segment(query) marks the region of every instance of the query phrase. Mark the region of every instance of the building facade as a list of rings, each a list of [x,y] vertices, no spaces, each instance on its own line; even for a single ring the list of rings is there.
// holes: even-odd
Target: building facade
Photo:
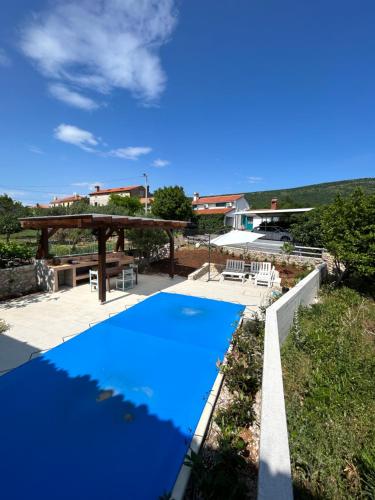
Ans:
[[[224,214],[224,225],[234,226],[235,221],[234,218],[234,214],[239,211],[243,211],[249,209],[249,205],[244,194],[230,194],[222,195],[200,196],[199,193],[194,193],[194,197],[192,203],[194,212],[198,215],[205,215]]]
[[[75,193],[71,196],[65,197],[60,198],[56,197],[49,203],[49,207],[68,207],[72,205],[73,203],[87,199],[83,196],[79,195]]]
[[[135,197],[139,198],[142,204],[145,204],[146,192],[145,186],[139,185],[131,186],[105,189],[100,189],[100,186],[95,186],[95,191],[89,194],[90,205],[95,206],[103,206],[109,204],[110,196],[113,194],[126,197]],[[150,204],[150,201],[147,203]]]
[[[278,200],[275,198],[271,200],[271,207],[268,209],[255,209],[239,210],[234,213],[234,223],[233,227],[236,229],[252,231],[263,224],[276,225],[283,226],[288,223],[290,216],[310,211],[313,209],[311,208],[278,209]]]

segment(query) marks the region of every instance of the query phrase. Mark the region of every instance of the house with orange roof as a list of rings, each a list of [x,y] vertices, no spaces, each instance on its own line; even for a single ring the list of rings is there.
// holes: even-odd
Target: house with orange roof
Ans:
[[[60,197],[55,196],[53,200],[49,203],[49,207],[68,207],[72,205],[74,203],[80,201],[85,200],[85,197],[80,195],[76,193],[75,192],[72,196],[62,197],[58,198]]]
[[[95,191],[89,194],[90,205],[95,206],[103,206],[109,204],[110,196],[113,194],[126,197],[135,197],[139,198],[142,204],[145,204],[146,198],[146,190],[145,186],[139,185],[135,185],[131,186],[122,187],[114,188],[105,188],[101,189],[100,186],[95,186]],[[149,197],[149,191],[148,194],[148,199],[147,197],[148,204],[152,203],[152,198]]]
[[[192,202],[194,213],[200,216],[203,215],[209,215],[222,214],[224,219],[224,224],[230,226],[234,226],[235,220],[234,214],[239,211],[247,210],[250,208],[244,194],[232,194],[216,195],[200,196],[199,193],[194,193],[193,201]]]

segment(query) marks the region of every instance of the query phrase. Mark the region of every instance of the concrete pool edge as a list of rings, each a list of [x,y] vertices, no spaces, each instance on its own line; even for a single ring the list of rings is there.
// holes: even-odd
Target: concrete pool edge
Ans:
[[[207,432],[217,401],[217,400],[222,388],[224,378],[224,374],[219,370],[216,378],[209,395],[196,428],[190,444],[189,449],[185,456],[184,462],[181,468],[171,493],[171,500],[183,500],[190,477],[191,473],[191,467],[185,465],[185,461],[190,455],[192,451],[197,454],[199,453]],[[232,335],[241,327],[244,320],[244,312],[243,312],[238,322],[238,324]],[[232,349],[232,343],[230,343],[222,364],[225,364],[227,355]]]
[[[222,387],[224,375],[219,371],[206,403],[192,439],[187,453],[185,459],[190,456],[191,450],[198,455],[203,442],[219,395]],[[181,468],[171,494],[171,500],[182,500],[185,494],[191,473],[191,468],[184,463]]]

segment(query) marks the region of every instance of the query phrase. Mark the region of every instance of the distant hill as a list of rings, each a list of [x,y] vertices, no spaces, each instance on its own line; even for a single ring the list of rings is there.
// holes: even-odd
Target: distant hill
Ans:
[[[334,200],[335,196],[339,193],[346,198],[356,187],[361,187],[365,193],[371,194],[375,194],[375,178],[362,178],[356,179],[332,182],[310,185],[294,188],[273,190],[269,191],[253,192],[248,192],[245,195],[249,203],[252,208],[270,208],[271,198],[278,198],[279,202],[279,208],[313,207],[330,203]]]

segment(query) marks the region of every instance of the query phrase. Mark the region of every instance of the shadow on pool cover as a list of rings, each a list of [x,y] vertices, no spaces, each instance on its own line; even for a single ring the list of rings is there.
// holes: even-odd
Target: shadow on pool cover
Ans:
[[[3,459],[0,469],[0,497],[9,500],[30,498],[30,491],[37,500],[68,499],[110,500],[114,499],[153,500],[172,489],[217,373],[216,361],[224,357],[239,314],[244,310],[241,305],[175,294],[159,293],[135,306],[100,323],[0,378],[0,447]],[[15,341],[14,351],[27,352],[32,347]]]
[[[46,499],[156,499],[166,491],[172,489],[181,464],[177,462],[172,466],[174,450],[178,456],[186,449],[188,437],[183,435],[170,421],[162,421],[149,413],[146,405],[136,406],[122,397],[101,392],[96,381],[87,376],[70,377],[65,370],[58,369],[51,363],[42,358],[38,358],[1,378],[0,393],[1,401],[0,424],[1,461],[0,474],[0,494],[5,500],[31,498]],[[136,466],[141,462],[145,465],[142,471]],[[159,450],[157,457],[149,450]],[[164,473],[160,478],[160,468]]]

